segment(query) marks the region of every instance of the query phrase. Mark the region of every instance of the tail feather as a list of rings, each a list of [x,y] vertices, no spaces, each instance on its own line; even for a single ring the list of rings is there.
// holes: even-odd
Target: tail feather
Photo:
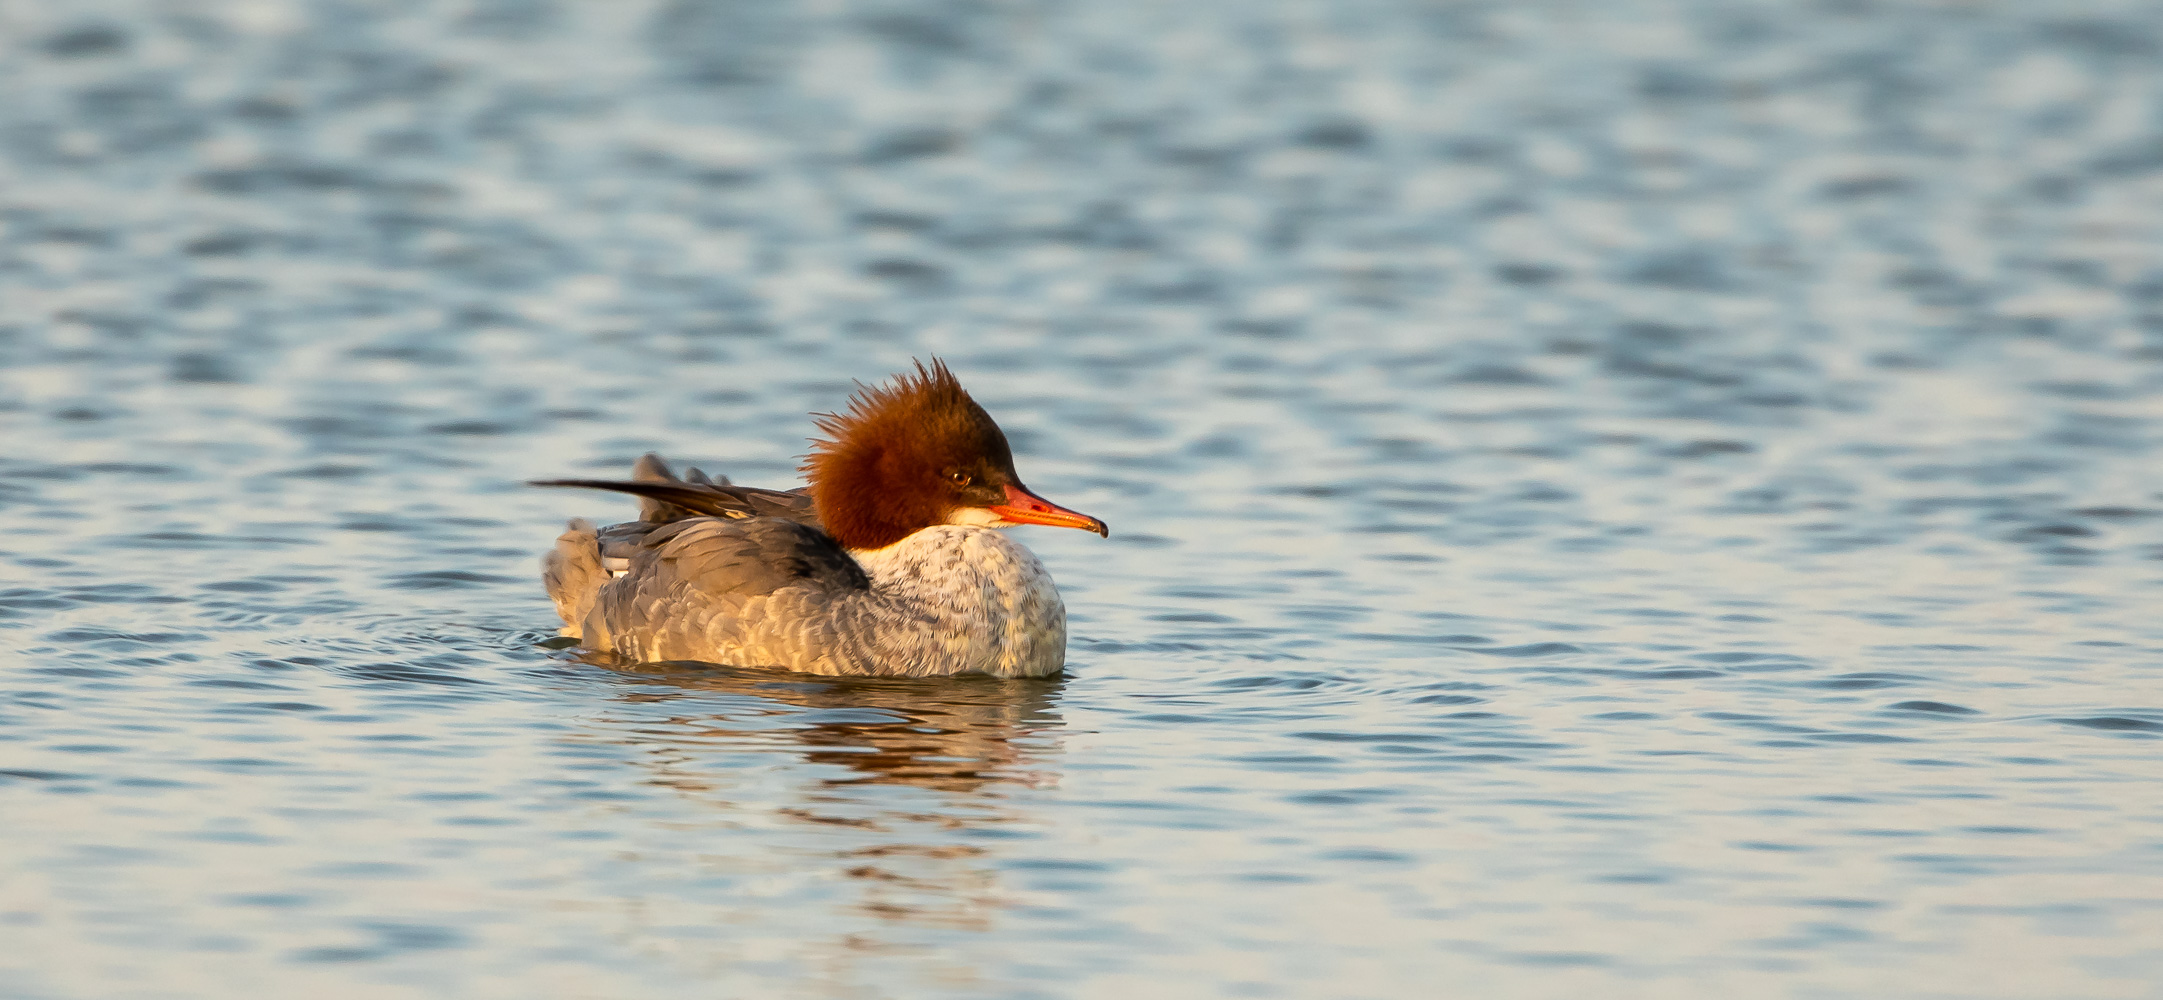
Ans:
[[[588,479],[553,479],[528,481],[532,486],[591,488],[641,496],[642,520],[648,524],[665,523],[690,517],[707,516],[736,518],[780,517],[823,530],[814,499],[805,488],[783,491],[732,486],[725,478],[709,484],[677,479],[604,480]]]
[[[640,457],[634,464],[631,481],[664,484],[678,484],[700,480],[679,479],[664,459],[656,453],[648,452]],[[665,523],[690,517],[700,516],[698,512],[670,502],[657,496],[643,495],[639,498],[642,521]]]

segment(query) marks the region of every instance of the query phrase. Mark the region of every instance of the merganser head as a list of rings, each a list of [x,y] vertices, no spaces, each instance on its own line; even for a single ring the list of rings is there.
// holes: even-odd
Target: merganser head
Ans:
[[[989,414],[970,397],[944,363],[934,358],[929,367],[916,361],[914,374],[902,373],[882,387],[860,386],[845,414],[817,414],[817,426],[828,437],[816,440],[802,467],[826,531],[849,549],[882,549],[927,526],[954,524],[1002,527],[1026,523],[1081,528],[1109,537],[1103,521],[1054,505],[1029,491],[1016,474],[1008,440]]]

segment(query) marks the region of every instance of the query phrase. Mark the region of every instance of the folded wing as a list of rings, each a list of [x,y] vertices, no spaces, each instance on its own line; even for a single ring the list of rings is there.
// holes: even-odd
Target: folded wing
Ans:
[[[823,532],[786,519],[697,517],[657,526],[639,539],[627,573],[601,587],[584,619],[583,645],[632,655],[644,660],[703,659],[749,666],[816,662],[830,655],[847,636],[834,617],[872,587],[862,567]]]

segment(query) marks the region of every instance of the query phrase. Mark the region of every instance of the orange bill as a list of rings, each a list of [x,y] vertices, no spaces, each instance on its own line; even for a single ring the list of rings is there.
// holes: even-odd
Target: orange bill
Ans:
[[[1010,522],[1076,528],[1093,531],[1108,538],[1108,527],[1100,520],[1056,505],[1032,493],[1018,483],[1009,483],[1005,486],[1007,503],[986,508],[992,513]]]

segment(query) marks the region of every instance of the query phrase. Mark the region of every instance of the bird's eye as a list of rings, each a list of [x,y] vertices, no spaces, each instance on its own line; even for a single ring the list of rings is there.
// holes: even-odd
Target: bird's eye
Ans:
[[[972,484],[973,480],[969,474],[959,471],[949,472],[947,479],[957,486],[966,487]]]

